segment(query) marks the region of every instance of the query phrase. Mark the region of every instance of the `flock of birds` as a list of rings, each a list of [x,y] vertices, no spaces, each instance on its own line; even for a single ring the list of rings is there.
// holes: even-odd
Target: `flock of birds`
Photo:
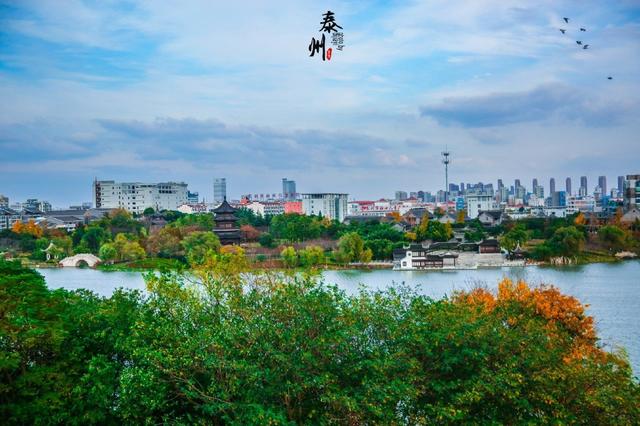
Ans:
[[[590,45],[589,44],[585,44],[580,40],[576,40],[576,45],[581,46],[583,50],[587,50],[588,49]],[[567,30],[566,28],[559,28],[559,30],[562,34],[566,34]],[[563,17],[564,23],[568,24],[570,19],[566,17]],[[582,32],[587,32],[586,28],[580,26],[579,31]],[[608,80],[612,80],[612,76],[608,76],[607,78]]]

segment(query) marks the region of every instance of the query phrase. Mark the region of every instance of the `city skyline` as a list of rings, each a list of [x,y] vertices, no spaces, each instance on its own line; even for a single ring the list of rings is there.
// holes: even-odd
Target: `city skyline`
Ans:
[[[546,187],[553,176],[559,189],[569,175],[577,192],[579,177],[588,173],[590,192],[603,174],[611,188],[618,176],[637,172],[637,159],[632,155],[640,129],[640,56],[640,6],[631,2],[618,3],[553,1],[539,2],[480,0],[474,3],[430,1],[395,4],[352,2],[296,2],[225,4],[186,2],[179,8],[157,3],[60,4],[43,0],[0,5],[0,96],[11,101],[0,104],[0,192],[15,200],[41,197],[61,207],[90,199],[90,183],[94,177],[124,181],[183,181],[208,199],[213,176],[226,176],[233,198],[247,192],[277,192],[282,175],[296,180],[298,192],[341,191],[363,199],[391,195],[397,190],[439,190],[446,184],[439,153],[446,148],[452,152],[449,182],[512,182],[516,177],[529,184],[535,176]],[[325,10],[331,9],[344,31],[344,51],[324,63],[308,56],[308,42]],[[574,38],[579,25],[585,27],[590,50],[576,49]],[[571,16],[571,24],[563,25],[562,16]],[[567,35],[557,29],[566,26]]]
[[[93,200],[92,186],[95,178],[88,183],[89,189],[85,191],[85,187],[78,187],[77,193],[86,192],[90,195],[83,199],[70,195],[70,201],[60,201],[47,196],[48,191],[44,190],[40,193],[27,193],[17,196],[7,193],[0,192],[0,195],[8,197],[11,204],[23,202],[29,199],[36,199],[49,202],[56,209],[64,209],[71,205],[78,205]],[[498,181],[502,181],[505,188],[509,189],[515,186],[516,181],[520,181],[521,186],[529,193],[535,194],[533,186],[526,183],[537,179],[539,187],[544,188],[544,198],[550,197],[549,188],[549,180],[556,176],[547,178],[536,176],[531,178],[496,178],[492,180],[482,180],[475,182],[462,182],[450,177],[450,185],[459,185],[463,183],[467,186],[480,183],[493,185],[494,191],[498,192]],[[381,192],[369,197],[346,191],[341,191],[349,195],[349,200],[361,200],[394,199],[398,192],[410,193],[420,191],[428,192],[435,196],[439,191],[444,190],[444,182],[441,188],[398,186],[391,193]],[[254,190],[250,188],[240,189],[231,182],[234,189],[228,196],[230,200],[239,200],[245,194],[283,195],[282,188],[283,179],[274,176],[274,179],[262,179],[263,185],[272,189],[262,191]],[[196,187],[184,180],[166,181],[176,183],[186,183],[190,192],[199,193],[199,200],[216,203],[213,188],[216,179],[225,179],[225,194],[227,178],[212,178],[206,186]],[[587,176],[587,195],[592,195],[597,186],[597,182],[601,174],[592,175],[570,176],[573,188],[572,195],[578,196],[581,177]],[[617,186],[619,182],[618,178],[633,174],[628,172],[620,175],[608,177],[615,185],[608,185],[607,190],[610,191]],[[555,186],[557,191],[566,191],[566,177],[559,177]],[[143,183],[147,184],[153,181],[146,179],[135,179],[128,181],[119,181],[123,183]],[[291,177],[287,182],[294,182],[295,187],[300,180]],[[302,189],[297,189],[297,193],[313,192]],[[329,190],[316,192],[333,192]],[[119,179],[109,179],[117,181]]]

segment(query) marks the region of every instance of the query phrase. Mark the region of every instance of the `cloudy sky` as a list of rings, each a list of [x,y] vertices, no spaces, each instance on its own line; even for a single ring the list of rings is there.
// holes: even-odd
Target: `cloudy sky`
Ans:
[[[190,188],[211,199],[213,177],[227,177],[230,195],[280,191],[283,176],[297,181],[299,191],[348,191],[354,199],[390,196],[396,189],[436,191],[445,185],[440,153],[447,146],[452,153],[451,182],[471,182],[521,179],[529,187],[534,176],[547,185],[550,176],[563,183],[565,177],[589,176],[591,188],[599,174],[608,175],[610,188],[617,175],[640,172],[640,1],[487,0],[446,0],[405,2],[341,1],[116,1],[0,1],[0,192],[17,202],[35,196],[61,206],[90,200],[92,178],[132,181],[187,181]],[[319,33],[321,15],[330,8],[344,31],[344,51],[335,51],[329,62],[309,56],[308,45]],[[577,39],[590,46],[586,51],[576,44]]]

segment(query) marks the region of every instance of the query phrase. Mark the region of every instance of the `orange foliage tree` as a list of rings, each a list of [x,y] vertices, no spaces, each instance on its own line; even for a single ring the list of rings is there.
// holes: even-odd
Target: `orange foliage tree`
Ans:
[[[12,227],[12,231],[19,234],[27,234],[31,235],[36,238],[42,237],[43,233],[43,229],[35,223],[33,219],[30,219],[26,224],[20,221],[15,222]]]

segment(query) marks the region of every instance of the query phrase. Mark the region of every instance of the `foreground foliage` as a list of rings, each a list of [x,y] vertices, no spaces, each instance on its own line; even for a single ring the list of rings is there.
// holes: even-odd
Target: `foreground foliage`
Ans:
[[[174,273],[148,276],[148,295],[120,290],[107,300],[86,292],[49,291],[40,275],[15,263],[0,261],[0,415],[6,423],[131,424],[290,424],[294,423],[353,424],[637,424],[640,419],[640,389],[623,357],[599,350],[592,322],[578,301],[551,288],[530,288],[524,283],[501,282],[496,295],[480,288],[436,302],[402,287],[382,292],[362,292],[353,296],[317,282],[310,274],[295,275],[273,274],[245,276],[236,251],[224,251],[187,276]]]

